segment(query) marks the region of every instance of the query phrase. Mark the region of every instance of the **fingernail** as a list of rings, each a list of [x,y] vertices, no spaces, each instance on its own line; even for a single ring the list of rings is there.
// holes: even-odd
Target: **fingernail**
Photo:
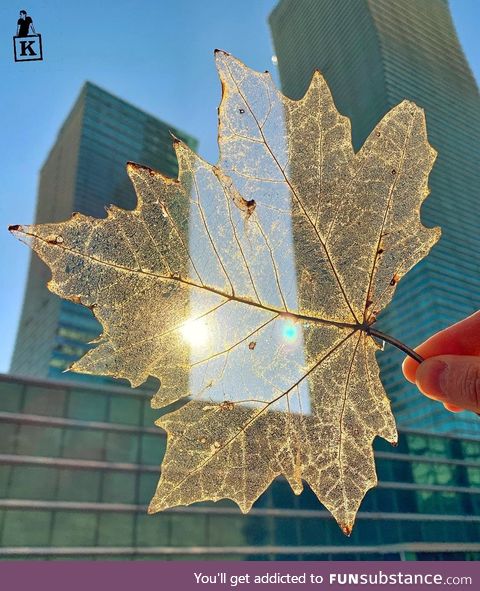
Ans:
[[[438,360],[428,360],[419,365],[416,376],[417,385],[426,396],[439,400],[445,398],[448,373],[448,366],[445,362]]]

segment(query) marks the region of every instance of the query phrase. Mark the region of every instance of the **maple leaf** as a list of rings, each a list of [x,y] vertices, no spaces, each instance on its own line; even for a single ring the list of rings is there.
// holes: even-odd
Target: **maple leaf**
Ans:
[[[220,164],[209,165],[176,139],[174,145],[179,165],[178,181],[131,162],[127,167],[139,200],[133,212],[110,207],[104,220],[75,214],[67,222],[10,228],[36,251],[53,272],[49,287],[57,295],[90,307],[104,328],[93,349],[71,367],[74,371],[126,378],[136,387],[150,375],[160,378],[162,386],[152,399],[152,408],[160,408],[189,395],[190,400],[155,423],[167,431],[168,443],[158,487],[148,512],[205,500],[233,499],[245,513],[278,475],[284,475],[297,495],[306,481],[346,533],[350,533],[361,499],[376,482],[372,443],[377,435],[396,443],[396,427],[376,364],[375,316],[389,303],[399,280],[438,241],[440,230],[422,227],[419,210],[428,193],[427,180],[436,152],[428,145],[423,111],[406,100],[386,114],[356,155],[352,148],[349,120],[337,112],[325,81],[317,71],[304,98],[294,102],[277,91],[269,75],[254,72],[226,53],[215,52],[223,90],[219,116]]]

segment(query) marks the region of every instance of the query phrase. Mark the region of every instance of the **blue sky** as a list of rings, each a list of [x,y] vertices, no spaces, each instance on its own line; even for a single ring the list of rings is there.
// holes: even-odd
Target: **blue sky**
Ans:
[[[0,259],[1,263],[0,300],[2,336],[0,340],[0,373],[8,370],[21,308],[29,255],[27,248],[10,236],[6,229],[8,224],[33,222],[38,172],[85,79],[94,82],[176,127],[183,129],[200,140],[200,154],[212,162],[217,160],[217,108],[220,98],[220,89],[213,61],[213,49],[219,48],[229,51],[254,69],[276,71],[270,59],[273,53],[267,19],[277,0],[113,0],[70,2],[63,0],[32,0],[22,5],[8,0],[0,5],[0,153],[2,157],[0,207]],[[476,0],[451,0],[450,4],[459,36],[477,80],[480,76],[478,29],[480,21],[480,2]],[[11,41],[20,9],[27,9],[44,41],[45,62],[13,63]]]

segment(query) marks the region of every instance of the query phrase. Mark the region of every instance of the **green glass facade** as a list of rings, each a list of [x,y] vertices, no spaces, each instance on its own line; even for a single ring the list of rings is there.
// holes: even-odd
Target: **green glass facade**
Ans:
[[[58,559],[62,557],[84,559],[276,559],[281,560],[372,559],[376,560],[425,559],[480,559],[480,442],[412,431],[402,431],[397,449],[378,439],[375,452],[380,485],[367,494],[351,537],[347,538],[309,490],[297,498],[284,480],[276,480],[246,516],[230,501],[196,504],[149,516],[145,509],[155,489],[166,441],[162,430],[151,426],[157,415],[150,407],[148,394],[123,387],[0,376],[0,558]]]
[[[479,175],[480,105],[478,89],[458,40],[446,0],[281,0],[269,17],[283,92],[294,99],[303,95],[316,68],[324,74],[340,112],[351,119],[354,147],[358,149],[375,125],[388,110],[407,97],[425,109],[430,142],[439,153],[429,181],[431,194],[421,209],[422,221],[427,226],[441,226],[442,237],[429,256],[419,264],[400,282],[393,302],[379,318],[378,328],[414,347],[433,333],[480,309],[480,220]],[[382,380],[392,401],[394,412],[400,427],[459,433],[479,437],[479,419],[471,413],[454,414],[444,410],[443,406],[419,395],[415,387],[405,381],[400,368],[403,354],[387,345],[386,351],[378,354]]]
[[[135,161],[158,170],[171,177],[176,177],[178,169],[172,145],[172,133],[195,149],[198,142],[187,135],[92,84],[87,82],[63,125],[40,173],[36,218],[37,223],[66,220],[74,211],[97,217],[105,217],[105,207],[112,203],[129,210],[135,207],[136,197],[125,167],[127,161]],[[88,343],[102,331],[89,309],[60,299],[47,290],[46,285],[50,275],[47,268],[34,254],[31,258],[23,308],[11,368],[13,374],[41,377],[60,378],[63,371],[89,348]],[[113,379],[71,373],[68,379],[112,383]]]

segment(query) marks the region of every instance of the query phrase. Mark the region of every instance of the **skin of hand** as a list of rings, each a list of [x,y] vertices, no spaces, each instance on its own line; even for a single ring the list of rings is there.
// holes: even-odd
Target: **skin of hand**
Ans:
[[[404,362],[402,368],[406,379],[416,384],[420,391],[428,397],[443,403],[446,409],[456,413],[466,409],[480,414],[480,310],[471,316],[437,333],[415,349],[426,360],[419,364],[409,356]]]

